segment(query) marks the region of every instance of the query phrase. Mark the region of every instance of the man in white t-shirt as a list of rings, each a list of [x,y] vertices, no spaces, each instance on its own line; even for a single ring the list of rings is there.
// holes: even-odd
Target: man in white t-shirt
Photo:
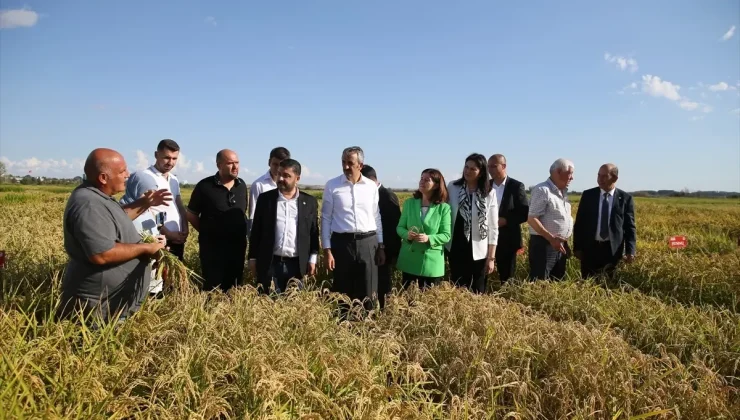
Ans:
[[[155,155],[155,163],[148,168],[133,173],[127,182],[126,191],[121,200],[121,204],[126,204],[139,198],[148,190],[168,189],[174,198],[175,205],[151,207],[151,217],[156,218],[159,213],[164,213],[163,224],[157,223],[158,232],[166,237],[170,252],[177,256],[181,260],[183,260],[185,243],[189,232],[185,209],[181,197],[179,182],[176,176],[171,173],[179,157],[180,146],[174,141],[167,138],[159,142]],[[139,217],[144,218],[141,223],[150,216],[144,214]]]
[[[247,230],[248,228],[247,236],[251,231],[251,227],[255,212],[257,200],[260,194],[272,190],[277,189],[277,181],[280,169],[279,170],[280,163],[284,160],[291,158],[289,150],[284,147],[277,147],[271,150],[268,160],[269,171],[264,174],[255,180],[251,185],[249,191],[249,204],[248,209],[249,213]]]

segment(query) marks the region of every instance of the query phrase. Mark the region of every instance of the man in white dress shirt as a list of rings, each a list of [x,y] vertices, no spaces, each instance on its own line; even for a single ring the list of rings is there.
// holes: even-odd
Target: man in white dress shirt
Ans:
[[[250,245],[248,255],[250,269],[260,285],[261,293],[269,293],[272,287],[277,294],[285,291],[291,279],[295,279],[299,288],[303,286],[301,279],[306,275],[315,275],[317,256],[320,249],[318,222],[318,201],[312,196],[298,189],[301,173],[301,164],[293,159],[285,159],[279,165],[278,189],[260,194],[255,208],[253,229],[250,233]]]
[[[324,189],[321,216],[321,227],[322,243],[328,268],[334,272],[333,291],[346,294],[351,298],[361,300],[367,309],[373,308],[378,291],[378,265],[383,265],[385,261],[382,226],[379,208],[379,195],[376,183],[363,175],[364,152],[359,146],[345,148],[342,154],[343,175],[327,181]]]
[[[247,227],[249,235],[254,217],[257,202],[259,195],[265,192],[277,189],[278,187],[277,182],[279,174],[279,165],[283,160],[292,158],[289,150],[284,147],[276,147],[271,150],[268,160],[269,170],[264,174],[255,180],[251,185],[249,191],[249,213]]]

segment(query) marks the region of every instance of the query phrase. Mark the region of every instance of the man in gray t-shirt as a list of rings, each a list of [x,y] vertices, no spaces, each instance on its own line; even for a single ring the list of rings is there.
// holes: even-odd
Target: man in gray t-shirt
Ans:
[[[62,282],[62,298],[56,315],[61,318],[67,317],[79,309],[86,315],[91,313],[107,321],[120,311],[120,318],[128,317],[137,310],[147,295],[150,277],[149,260],[165,245],[161,237],[158,242],[150,244],[144,243],[131,221],[152,206],[161,205],[171,200],[171,194],[165,190],[149,191],[142,198],[122,207],[112,196],[123,191],[129,175],[124,158],[117,152],[109,149],[95,149],[88,157],[85,164],[86,181],[74,190],[67,203],[64,214],[64,247],[70,259]]]

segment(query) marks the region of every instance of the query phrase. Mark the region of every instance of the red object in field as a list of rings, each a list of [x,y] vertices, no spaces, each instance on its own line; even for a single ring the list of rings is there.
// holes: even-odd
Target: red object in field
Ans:
[[[686,236],[671,236],[669,239],[668,243],[670,248],[673,249],[682,249],[687,247],[687,243],[688,243]]]
[[[523,248],[519,248],[516,253],[518,255],[524,255],[524,250]]]
[[[5,251],[0,251],[0,269],[6,268],[5,267],[6,257],[6,255]]]

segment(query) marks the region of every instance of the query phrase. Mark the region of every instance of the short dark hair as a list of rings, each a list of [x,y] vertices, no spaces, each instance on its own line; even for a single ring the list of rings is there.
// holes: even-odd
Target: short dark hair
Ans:
[[[361,173],[362,175],[375,181],[377,181],[377,174],[375,170],[372,166],[368,165],[364,165],[362,169],[361,168]]]
[[[288,149],[284,147],[276,147],[271,150],[269,157],[269,159],[276,158],[282,161],[283,160],[291,158],[291,157],[290,153]]]
[[[279,165],[280,168],[285,168],[285,169],[289,168],[292,169],[295,174],[300,176],[301,174],[301,164],[296,160],[289,158],[282,160],[280,164]]]
[[[173,140],[169,139],[164,139],[159,142],[157,147],[157,151],[161,152],[165,149],[167,149],[171,151],[176,152],[180,150],[180,146]]]
[[[425,173],[429,174],[435,185],[430,201],[434,204],[438,204],[443,203],[448,201],[448,192],[445,181],[444,177],[440,171],[436,169],[432,168],[428,168],[422,171],[422,175]],[[413,195],[414,199],[419,199],[423,196],[420,190],[416,190]]]

